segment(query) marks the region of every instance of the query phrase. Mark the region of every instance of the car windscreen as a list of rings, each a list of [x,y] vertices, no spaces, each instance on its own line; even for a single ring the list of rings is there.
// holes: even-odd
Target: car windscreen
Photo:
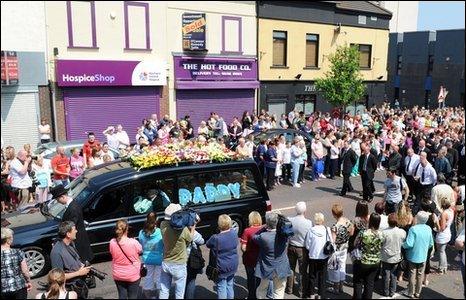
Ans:
[[[79,202],[77,203],[82,203],[91,195],[91,191],[88,187],[87,182],[83,180],[77,179],[70,184],[67,188],[69,189],[68,194],[73,200]],[[60,219],[62,219],[66,207],[62,204],[55,200],[52,200],[48,205],[48,213],[54,217]]]

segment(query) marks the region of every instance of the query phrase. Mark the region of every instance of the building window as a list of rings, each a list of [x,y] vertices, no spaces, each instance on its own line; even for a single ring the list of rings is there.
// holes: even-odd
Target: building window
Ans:
[[[306,34],[306,67],[318,67],[318,52],[319,40],[319,36],[315,34]]]
[[[399,55],[397,57],[397,73],[395,74],[400,75],[401,75],[402,65],[402,57],[403,56]]]
[[[303,111],[306,116],[311,114],[315,111],[316,103],[316,95],[314,94],[297,94],[299,95],[295,95],[295,107],[293,107],[299,111]]]
[[[358,24],[365,25],[366,25],[366,18],[367,20],[366,16],[362,15],[359,15],[358,18]]]
[[[125,1],[124,4],[124,12],[125,34],[125,49],[130,50],[150,50],[150,28],[149,5],[148,3]]]
[[[434,61],[434,57],[433,55],[429,55],[428,62],[428,69],[427,74],[428,76],[432,76],[433,70]]]
[[[286,66],[287,40],[287,32],[281,31],[273,31],[273,66]]]
[[[371,45],[367,45],[359,44],[360,45],[351,44],[351,46],[356,46],[360,54],[359,59],[360,61],[359,66],[362,68],[371,68],[371,53],[372,47]]]
[[[222,53],[226,53],[242,54],[242,21],[241,17],[236,17],[222,16]]]
[[[96,31],[95,6],[95,1],[72,1],[67,1],[67,17],[69,48],[97,48]]]

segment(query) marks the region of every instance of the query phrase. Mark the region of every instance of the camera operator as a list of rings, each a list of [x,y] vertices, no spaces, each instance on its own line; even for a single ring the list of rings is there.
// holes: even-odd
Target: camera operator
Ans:
[[[58,268],[64,270],[66,280],[77,293],[79,298],[87,298],[88,289],[85,280],[85,278],[91,270],[91,267],[87,267],[81,260],[79,255],[74,245],[76,238],[77,231],[74,222],[70,221],[64,221],[60,223],[58,231],[59,240],[54,245],[50,254],[52,268]],[[76,290],[76,287],[83,287],[82,289]]]
[[[32,159],[29,155],[29,158],[25,150],[19,150],[16,158],[11,161],[10,166],[10,175],[12,179],[11,186],[16,192],[17,197],[19,202],[18,209],[19,209],[27,205],[29,200],[29,192],[32,185],[32,180],[29,175],[28,170]]]

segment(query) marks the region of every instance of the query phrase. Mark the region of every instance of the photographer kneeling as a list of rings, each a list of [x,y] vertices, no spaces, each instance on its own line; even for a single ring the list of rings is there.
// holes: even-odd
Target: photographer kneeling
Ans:
[[[70,221],[65,221],[60,223],[58,232],[59,240],[54,245],[50,255],[52,268],[58,268],[64,270],[67,284],[71,290],[73,290],[78,294],[78,298],[83,299],[87,298],[88,292],[88,288],[85,279],[91,270],[91,267],[81,262],[80,257],[74,245],[74,241],[76,240],[76,235],[77,231],[74,222]]]

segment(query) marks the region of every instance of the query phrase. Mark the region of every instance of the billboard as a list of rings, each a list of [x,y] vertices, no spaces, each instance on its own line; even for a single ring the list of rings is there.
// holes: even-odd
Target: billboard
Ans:
[[[206,20],[205,13],[184,13],[182,16],[182,33],[183,39],[182,43],[183,47],[183,50],[192,51],[206,51]]]
[[[1,85],[16,85],[19,83],[18,60],[17,51],[1,51]]]

